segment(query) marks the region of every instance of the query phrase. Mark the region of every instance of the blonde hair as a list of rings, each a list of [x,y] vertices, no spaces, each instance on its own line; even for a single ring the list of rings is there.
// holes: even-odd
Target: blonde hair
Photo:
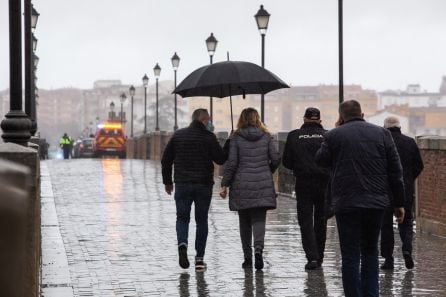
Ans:
[[[241,113],[237,124],[237,128],[236,132],[239,132],[241,129],[249,127],[254,127],[258,128],[263,132],[269,134],[270,134],[265,125],[261,122],[259,114],[256,109],[252,108],[245,108]]]

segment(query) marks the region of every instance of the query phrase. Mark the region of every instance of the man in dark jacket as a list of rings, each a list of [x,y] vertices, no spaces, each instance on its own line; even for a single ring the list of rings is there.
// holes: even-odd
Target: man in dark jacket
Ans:
[[[183,268],[189,268],[189,262],[187,257],[188,235],[191,207],[193,202],[195,206],[196,235],[195,246],[196,251],[195,266],[196,270],[203,270],[207,268],[203,260],[208,232],[208,213],[212,195],[214,167],[213,162],[221,165],[227,160],[227,153],[220,146],[215,135],[207,129],[209,121],[209,115],[206,109],[198,109],[193,112],[192,121],[189,127],[176,131],[166,146],[162,159],[162,169],[163,181],[167,194],[171,195],[173,190],[172,171],[174,165],[174,180],[176,185],[175,198],[177,215],[176,226],[179,254],[179,265]]]
[[[303,120],[304,122],[300,129],[293,130],[288,135],[283,155],[283,165],[288,169],[292,170],[296,179],[295,190],[297,201],[297,209],[298,221],[301,231],[302,245],[308,261],[304,268],[310,270],[320,267],[323,261],[326,237],[326,226],[327,222],[325,214],[325,192],[328,180],[328,171],[318,166],[315,162],[315,154],[320,147],[326,130],[322,128],[320,117],[320,111],[316,108],[311,107],[306,109]]]
[[[413,138],[406,136],[401,133],[401,126],[397,117],[387,117],[384,122],[384,127],[390,131],[398,151],[403,169],[403,176],[405,188],[405,204],[404,202],[405,216],[403,222],[398,225],[399,232],[402,243],[402,251],[406,268],[411,269],[415,266],[412,257],[413,221],[413,216],[412,212],[415,192],[414,189],[415,180],[419,175],[423,169],[423,162],[418,147]],[[393,252],[394,246],[394,239],[392,211],[387,211],[384,215],[381,232],[381,255],[386,259],[381,268],[392,270],[394,266]]]
[[[402,168],[397,150],[389,130],[364,122],[363,116],[359,102],[351,100],[342,103],[339,108],[340,118],[337,123],[338,127],[326,133],[321,147],[316,154],[316,161],[319,165],[331,168],[331,181],[330,192],[333,208],[336,216],[342,259],[342,277],[345,296],[379,296],[379,281],[378,242],[383,213],[391,204],[389,194],[393,195],[393,204],[394,212],[398,222],[402,223],[404,216],[404,188]]]

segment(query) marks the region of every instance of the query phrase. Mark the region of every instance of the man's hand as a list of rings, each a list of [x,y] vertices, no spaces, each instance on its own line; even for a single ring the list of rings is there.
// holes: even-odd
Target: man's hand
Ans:
[[[168,195],[172,195],[171,194],[173,190],[173,184],[166,184],[165,187],[165,191]]]
[[[398,223],[399,224],[401,224],[403,222],[405,214],[405,211],[403,207],[399,207],[401,208],[395,208],[394,211],[394,216],[395,216]]]
[[[219,194],[221,198],[225,199],[227,195],[227,187],[221,187],[220,192]]]

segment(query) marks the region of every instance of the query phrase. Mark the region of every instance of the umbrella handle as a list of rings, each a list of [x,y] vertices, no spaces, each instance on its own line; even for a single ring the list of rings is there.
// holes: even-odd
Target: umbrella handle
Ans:
[[[231,132],[235,131],[234,130],[233,121],[233,114],[232,101],[232,97],[230,94],[230,103],[231,119],[231,128],[232,126]]]

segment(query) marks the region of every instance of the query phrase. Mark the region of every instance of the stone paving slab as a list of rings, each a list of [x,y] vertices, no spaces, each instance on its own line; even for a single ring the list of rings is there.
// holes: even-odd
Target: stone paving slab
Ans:
[[[243,271],[240,264],[243,260],[238,229],[238,216],[228,210],[227,200],[218,198],[216,186],[209,217],[209,234],[205,260],[208,265],[208,271],[199,274],[192,269],[183,270],[178,266],[175,230],[175,205],[172,198],[164,193],[159,163],[150,161],[106,159],[100,159],[45,161],[51,176],[60,234],[62,238],[74,296],[342,296],[341,261],[334,221],[329,221],[326,253],[323,270],[307,272],[303,269],[306,260],[302,249],[294,202],[291,198],[279,197],[277,210],[268,212],[265,252],[265,268],[263,272]],[[400,244],[396,238],[396,269],[394,273],[380,273],[381,296],[446,296],[446,273],[444,269],[446,240],[429,236],[417,235],[414,245],[415,270],[406,271],[399,252]],[[195,224],[192,219],[190,227],[190,243],[189,256],[192,261]],[[49,260],[53,257],[60,260],[56,251],[44,249],[44,258]],[[51,225],[56,222],[52,213]],[[43,272],[50,267],[45,265]]]
[[[45,162],[41,163],[41,212],[42,216],[41,221],[42,245],[42,273],[41,295],[45,297],[73,297],[73,290],[71,284],[71,280],[65,248],[60,231],[58,218],[54,201],[51,179]]]

